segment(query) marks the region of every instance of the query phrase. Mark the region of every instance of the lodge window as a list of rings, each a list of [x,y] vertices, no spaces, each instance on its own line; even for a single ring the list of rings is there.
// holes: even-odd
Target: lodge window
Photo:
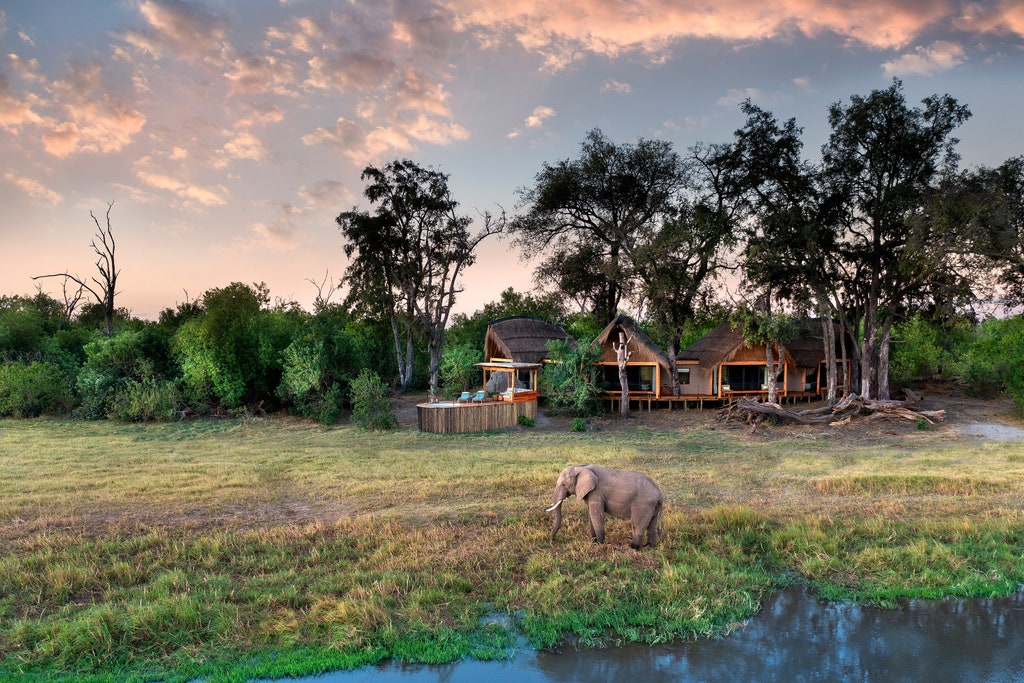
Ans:
[[[628,389],[632,392],[653,392],[655,370],[654,366],[629,365],[626,370]],[[621,390],[618,374],[618,365],[602,365],[603,371],[601,378],[601,388],[606,391],[616,392]]]
[[[729,385],[730,391],[756,391],[761,390],[761,386],[765,381],[765,367],[762,365],[732,365],[725,368],[725,378],[723,383]]]
[[[678,371],[678,380],[680,385],[689,385],[691,380],[691,372],[690,368],[679,368]]]

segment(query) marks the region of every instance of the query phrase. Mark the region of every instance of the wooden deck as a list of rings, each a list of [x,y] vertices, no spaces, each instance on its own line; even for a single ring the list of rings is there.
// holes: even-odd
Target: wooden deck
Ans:
[[[702,410],[706,407],[716,408],[742,397],[764,397],[768,393],[763,391],[739,392],[725,392],[721,396],[712,394],[675,396],[656,396],[652,393],[640,392],[630,392],[629,399],[630,409],[635,406],[637,410],[678,409],[687,410],[691,409]],[[811,401],[822,398],[823,393],[810,391],[791,391],[782,396],[780,391],[779,402],[796,404],[801,401]],[[618,412],[622,395],[618,392],[604,392],[599,397],[602,408],[612,412]]]
[[[467,433],[482,432],[507,428],[518,424],[521,415],[536,420],[537,412],[537,401],[534,393],[534,400],[511,400],[492,399],[481,402],[456,402],[426,403],[417,405],[418,427],[420,431],[435,433]]]

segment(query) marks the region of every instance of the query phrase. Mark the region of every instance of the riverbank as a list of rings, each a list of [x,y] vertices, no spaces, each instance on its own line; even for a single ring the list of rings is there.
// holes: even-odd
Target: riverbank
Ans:
[[[589,432],[573,433],[557,417],[496,434],[447,436],[417,433],[406,421],[398,432],[377,434],[281,419],[137,425],[40,420],[0,422],[0,668],[5,680],[233,680],[314,673],[388,660],[431,662],[507,657],[517,647],[551,648],[569,637],[581,645],[704,638],[728,632],[758,610],[766,596],[798,577],[819,596],[890,605],[909,598],[1007,595],[1024,581],[1024,463],[1020,443],[967,435],[959,425],[997,423],[1018,427],[999,404],[987,404],[983,415],[963,411],[930,430],[903,423],[873,423],[856,430],[720,425],[709,412],[638,415],[625,423],[611,417],[593,421]],[[588,542],[583,504],[567,502],[563,529],[553,544],[544,510],[561,467],[582,461],[647,472],[660,484],[668,505],[660,547],[630,550],[628,522],[611,522],[605,546]]]

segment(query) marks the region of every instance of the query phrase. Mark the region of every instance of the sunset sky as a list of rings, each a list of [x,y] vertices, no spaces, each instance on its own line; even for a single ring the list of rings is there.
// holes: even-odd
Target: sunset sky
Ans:
[[[680,152],[698,142],[725,142],[744,121],[737,105],[745,98],[804,127],[806,155],[814,160],[827,135],[827,106],[903,79],[909,102],[946,92],[970,107],[974,117],[958,131],[963,166],[996,165],[1024,151],[1024,0],[862,2],[715,0],[573,0],[351,0],[161,0],[0,0],[0,239],[0,294],[32,294],[36,275],[66,270],[87,278],[95,274],[90,210],[102,220],[109,201],[121,277],[118,304],[152,320],[160,310],[234,281],[267,283],[273,296],[309,304],[317,292],[309,280],[338,279],[347,266],[334,217],[356,205],[367,210],[359,174],[364,165],[408,158],[451,175],[450,187],[467,214],[515,210],[515,188],[530,184],[543,163],[576,156],[587,131],[597,126],[614,142],[631,143],[641,137],[669,139]],[[464,279],[465,291],[456,310],[471,313],[509,287],[530,289],[530,270],[505,241],[490,240]],[[43,289],[60,298],[59,282],[50,279]]]

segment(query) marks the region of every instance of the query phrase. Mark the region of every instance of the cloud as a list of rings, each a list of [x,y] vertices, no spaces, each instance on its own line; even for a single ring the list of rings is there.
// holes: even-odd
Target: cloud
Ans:
[[[632,92],[631,84],[623,83],[613,79],[608,79],[602,86],[600,90],[601,94],[614,94],[627,95]]]
[[[229,194],[227,188],[221,185],[206,187],[188,182],[167,174],[142,170],[137,170],[136,175],[142,183],[154,189],[170,192],[185,202],[186,207],[195,204],[203,206],[221,206],[227,203],[226,196]],[[137,165],[143,165],[151,160],[147,157],[139,161]]]
[[[304,187],[299,187],[299,195],[308,205],[322,207],[331,207],[338,208],[338,204],[343,202],[350,203],[354,198],[351,192],[340,181],[323,180]]]
[[[555,110],[546,106],[537,106],[528,118],[524,122],[528,128],[533,128],[542,127],[544,120],[555,116]]]
[[[776,3],[753,3],[748,0],[720,0],[713,4],[664,0],[649,0],[627,4],[594,0],[555,4],[546,0],[521,0],[505,3],[481,3],[476,0],[442,0],[456,17],[456,28],[469,32],[485,46],[514,41],[526,51],[540,56],[544,70],[560,70],[591,54],[614,58],[625,52],[645,54],[652,62],[662,62],[675,44],[686,39],[709,39],[746,42],[778,38],[796,34],[814,37],[829,33],[875,48],[901,48],[926,29],[942,21],[955,21],[953,6],[945,3],[924,3],[917,0],[897,0],[887,3],[835,3],[828,0],[782,0]],[[1011,10],[1011,0],[1002,0],[1007,9],[1000,16],[1001,25],[1014,25],[1016,10]]]
[[[733,108],[748,99],[755,103],[759,102],[763,103],[767,98],[764,92],[754,86],[742,89],[731,89],[716,101],[716,106],[726,108]]]
[[[34,59],[26,60],[21,59],[19,55],[11,53],[7,55],[7,63],[10,69],[24,81],[37,83],[46,81],[40,69],[38,60]]]
[[[288,93],[290,86],[295,80],[294,70],[291,64],[283,61],[272,55],[262,56],[248,54],[235,57],[229,64],[230,70],[223,75],[230,84],[231,94],[259,94],[270,92]]]
[[[530,115],[524,120],[523,127],[518,128],[506,135],[507,139],[514,139],[520,137],[525,132],[524,129],[535,129],[542,128],[545,120],[556,115],[555,110],[547,106],[542,105],[534,108]]]
[[[306,145],[326,144],[343,150],[348,157],[361,164],[387,152],[411,150],[417,143],[444,145],[469,138],[469,131],[453,117],[445,84],[451,77],[449,73],[453,34],[453,16],[432,0],[406,0],[394,3],[349,3],[343,11],[334,11],[325,16],[294,17],[282,25],[267,30],[267,45],[276,55],[305,65],[305,72],[294,75],[308,92],[340,95],[349,109],[331,126],[322,126],[301,138]]]
[[[809,77],[796,77],[792,79],[792,83],[802,91],[808,93],[814,93],[815,89]]]
[[[33,110],[30,98],[15,92],[7,78],[0,73],[0,127],[10,130],[15,129],[26,123],[36,124],[42,121],[41,117]]]
[[[186,60],[198,60],[205,56],[218,53],[224,45],[227,23],[224,19],[203,11],[194,5],[177,0],[145,0],[138,4],[139,12],[147,26],[142,29],[124,29],[117,35],[132,47],[158,58],[167,54]]]
[[[252,231],[258,239],[258,244],[274,251],[290,251],[299,247],[299,240],[295,234],[296,229],[292,221],[286,218],[282,218],[270,224],[258,222],[253,225]]]
[[[63,202],[63,196],[59,193],[45,186],[33,179],[21,176],[17,176],[10,172],[6,172],[3,177],[16,186],[23,192],[38,203],[43,204],[55,205]]]
[[[327,145],[344,149],[362,146],[365,141],[366,133],[358,124],[343,117],[339,117],[332,128],[321,127],[301,138],[303,143],[308,146]]]
[[[245,159],[257,161],[262,160],[266,153],[265,149],[262,142],[258,137],[247,131],[242,131],[234,136],[231,140],[224,145],[220,152],[227,160],[238,159]]]
[[[106,83],[99,63],[71,64],[66,78],[56,82],[50,87],[54,99],[62,104],[64,111],[64,121],[55,118],[50,124],[50,130],[42,136],[44,147],[48,153],[62,158],[78,152],[115,152],[123,149],[146,124],[146,116],[127,105],[111,92],[112,88]]]
[[[886,62],[882,65],[883,70],[887,76],[902,75],[911,75],[932,76],[952,69],[965,62],[965,50],[959,44],[947,41],[937,41],[928,47],[917,46],[914,52],[905,54],[894,60]]]
[[[963,30],[1002,34],[1009,33],[1024,37],[1024,5],[1017,0],[1000,0],[992,3],[971,2],[962,7],[962,13],[956,23],[957,27]]]

